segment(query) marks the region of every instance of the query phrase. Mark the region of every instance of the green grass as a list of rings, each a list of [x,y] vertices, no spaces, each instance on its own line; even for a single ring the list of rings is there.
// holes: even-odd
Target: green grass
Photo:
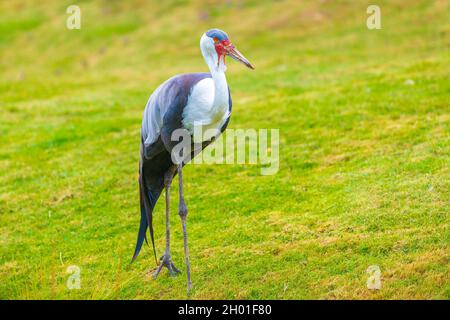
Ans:
[[[152,90],[162,81],[177,73],[207,70],[198,49],[199,36],[212,26],[226,30],[235,44],[257,68],[252,72],[230,60],[227,74],[234,100],[231,128],[280,128],[280,171],[274,176],[261,176],[259,165],[215,165],[187,166],[184,173],[194,290],[190,298],[231,299],[449,299],[449,222],[450,18],[448,1],[380,1],[383,29],[370,31],[366,27],[366,8],[372,1],[208,1],[207,8],[198,1],[113,2],[78,1],[82,11],[82,30],[65,29],[66,8],[72,1],[23,1],[3,1],[0,8],[0,299],[163,299],[186,298],[185,273],[172,279],[165,270],[155,282],[150,275],[155,266],[150,248],[145,247],[137,262],[129,266],[139,224],[137,174],[140,123],[144,106]],[[175,265],[184,270],[181,227],[177,214],[176,185],[173,189],[172,248]],[[156,246],[160,255],[164,247],[164,209],[161,201],[155,209]],[[382,289],[373,291],[366,288],[368,266],[379,265],[382,273]],[[81,290],[68,290],[66,268],[72,264],[81,267]]]

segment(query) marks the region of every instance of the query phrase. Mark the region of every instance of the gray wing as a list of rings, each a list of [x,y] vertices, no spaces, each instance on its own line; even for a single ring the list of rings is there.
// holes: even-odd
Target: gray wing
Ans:
[[[144,113],[141,130],[141,137],[143,144],[145,157],[158,153],[165,148],[161,140],[161,131],[164,125],[165,131],[169,134],[174,130],[182,127],[182,116],[183,110],[186,105],[193,86],[201,80],[212,76],[208,73],[192,73],[190,74],[184,74],[173,77],[161,84],[151,95],[147,103]]]

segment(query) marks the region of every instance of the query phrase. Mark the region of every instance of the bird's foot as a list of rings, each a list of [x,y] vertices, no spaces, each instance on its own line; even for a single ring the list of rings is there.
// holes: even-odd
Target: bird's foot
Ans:
[[[174,264],[171,258],[171,255],[166,253],[160,258],[160,263],[157,269],[153,275],[154,279],[156,279],[162,269],[163,265],[164,266],[168,269],[171,276],[175,276],[179,273],[181,272]]]

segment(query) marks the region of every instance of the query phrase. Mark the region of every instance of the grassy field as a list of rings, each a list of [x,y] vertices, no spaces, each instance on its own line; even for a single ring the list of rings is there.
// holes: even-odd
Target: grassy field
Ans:
[[[184,173],[194,290],[191,299],[450,299],[449,251],[450,55],[450,10],[448,0],[375,1],[381,8],[382,30],[368,30],[366,25],[368,1],[152,1],[77,1],[82,13],[81,30],[66,29],[66,9],[73,1],[41,1],[1,1],[0,10],[0,299],[186,299],[186,274],[171,278],[165,269],[156,281],[150,275],[155,266],[151,250],[146,246],[136,263],[129,265],[139,224],[137,170],[141,117],[148,97],[155,87],[173,74],[207,70],[198,47],[200,35],[212,26],[223,29],[257,69],[253,72],[230,60],[227,75],[234,102],[230,128],[278,128],[280,132],[280,171],[274,176],[261,176],[259,165],[213,165],[187,166]],[[184,271],[181,225],[175,211],[172,220],[172,251],[175,264]],[[158,255],[164,250],[164,208],[161,200],[155,210],[155,232]],[[380,266],[382,286],[380,290],[367,290],[367,269],[370,265]],[[66,285],[69,265],[81,268],[81,290],[69,290]],[[176,186],[173,187],[173,209],[177,207]]]

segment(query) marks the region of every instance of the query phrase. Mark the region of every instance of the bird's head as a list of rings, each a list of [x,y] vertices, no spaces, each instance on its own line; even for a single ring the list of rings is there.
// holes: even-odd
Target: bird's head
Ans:
[[[223,31],[219,29],[211,29],[204,33],[200,41],[200,45],[202,53],[204,57],[207,62],[212,60],[219,67],[225,68],[225,56],[228,56],[241,63],[251,69],[254,69],[250,62],[239,52],[229,39],[227,34]]]

